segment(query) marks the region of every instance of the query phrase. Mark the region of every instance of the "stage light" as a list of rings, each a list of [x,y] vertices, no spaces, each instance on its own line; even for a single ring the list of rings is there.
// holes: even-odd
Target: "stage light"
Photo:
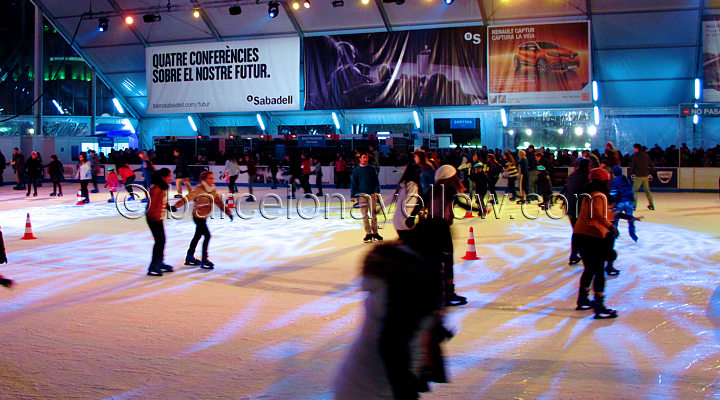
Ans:
[[[503,107],[500,111],[502,124],[503,127],[507,127],[507,114],[505,109]]]
[[[134,22],[134,18],[131,16],[126,16],[124,20],[127,25],[132,25]]]
[[[161,16],[157,14],[146,14],[144,15],[143,16],[143,21],[146,23],[150,23],[157,22],[161,20]]]
[[[196,132],[198,131],[197,126],[196,126],[192,117],[193,116],[188,116],[187,118],[190,125],[193,131]]]
[[[560,135],[564,134],[564,130],[563,128],[559,128],[557,131],[559,135],[560,133]]]
[[[694,81],[694,97],[696,100],[701,98],[701,90],[702,89],[701,80],[698,78],[697,77]]]
[[[598,90],[598,86],[597,81],[593,81],[592,84],[592,93],[593,101],[597,102],[599,97]]]
[[[234,139],[234,135],[230,134],[232,135],[229,135],[229,139]]]
[[[242,12],[241,6],[237,5],[239,6],[233,6],[229,8],[229,14],[232,15],[240,15]]]
[[[590,125],[587,130],[589,135],[592,136],[594,136],[597,132],[597,127],[593,125]]]
[[[292,8],[295,10],[299,10],[300,8],[300,4],[298,0],[296,0],[292,2]]]
[[[364,5],[368,5],[370,2],[370,0],[361,0],[361,3]]]
[[[445,0],[446,5],[448,5],[452,4],[454,0]]]
[[[332,112],[332,116],[336,129],[340,129],[340,124],[336,113],[334,112]]]
[[[270,1],[268,4],[268,14],[269,18],[274,18],[278,15],[279,11],[279,5],[278,3],[274,1]]]
[[[595,125],[599,125],[600,121],[600,110],[598,106],[594,106],[594,110],[593,108],[594,114],[594,121]]]
[[[52,102],[58,111],[61,115],[65,113],[59,104],[54,98],[52,101]]]
[[[265,126],[262,118],[260,114],[256,114],[256,117],[260,127],[261,127],[262,131],[265,131]]]
[[[531,136],[533,132],[532,129],[526,129],[525,133],[529,136]]]
[[[332,2],[332,6],[335,7],[343,7],[344,5],[344,0],[333,0]]]
[[[311,6],[310,1],[308,0],[304,0],[303,4],[304,8],[309,9]]]
[[[584,130],[582,127],[576,127],[575,130],[574,129],[576,135],[581,136],[583,134]]]
[[[193,12],[193,17],[197,19],[200,18],[200,10],[198,9],[194,9]]]
[[[109,22],[108,18],[104,17],[100,17],[98,21],[98,31],[100,32],[104,32],[108,30],[108,26]]]
[[[421,126],[421,125],[418,112],[415,110],[413,110],[413,115],[416,127],[417,128],[419,129]]]
[[[515,131],[512,129],[511,128],[508,132],[509,135],[512,136],[514,135]]]
[[[112,101],[116,109],[120,114],[124,114],[124,111],[120,103],[117,98],[113,98]]]
[[[696,115],[693,115],[693,124],[698,124],[700,120],[700,118],[698,114],[694,114]]]

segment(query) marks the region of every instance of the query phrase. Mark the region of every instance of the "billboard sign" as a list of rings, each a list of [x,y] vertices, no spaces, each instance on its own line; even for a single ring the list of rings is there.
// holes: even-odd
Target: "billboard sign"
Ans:
[[[146,48],[146,76],[148,91],[147,114],[198,113],[291,110],[300,109],[299,87],[300,77],[300,46],[299,37],[279,38],[150,47]]]
[[[493,105],[591,103],[591,71],[590,30],[589,21],[582,22],[496,26],[488,27],[488,104]]]

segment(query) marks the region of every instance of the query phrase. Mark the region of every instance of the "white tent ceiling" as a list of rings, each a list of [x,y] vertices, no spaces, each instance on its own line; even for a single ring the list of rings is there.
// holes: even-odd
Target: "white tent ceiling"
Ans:
[[[292,10],[288,1],[282,0],[279,16],[273,19],[267,17],[267,0],[76,0],[31,0],[42,9],[45,15],[69,41],[74,38],[72,45],[97,71],[106,84],[141,118],[145,117],[146,97],[145,66],[145,48],[149,46],[194,42],[233,40],[254,37],[289,36],[306,36],[352,32],[367,32],[467,25],[497,25],[518,22],[538,22],[592,20],[595,74],[599,80],[607,79],[609,87],[623,81],[672,81],[667,90],[676,90],[678,80],[693,79],[697,69],[700,19],[703,13],[718,6],[719,0],[458,0],[447,6],[443,0],[408,0],[402,5],[375,0],[364,6],[358,0],[345,0],[344,7],[333,7],[330,0],[314,0],[310,9]],[[637,64],[636,57],[647,62],[658,49],[669,50],[667,62],[678,66],[662,73],[654,68],[644,73],[645,64]],[[142,14],[155,13],[161,15],[161,21],[150,23],[142,22]],[[97,29],[98,17],[109,18],[109,29],[101,34]],[[242,6],[242,15],[230,15],[227,8],[234,5]],[[127,27],[123,21],[125,15],[134,15],[136,23]],[[203,18],[196,19],[191,16],[193,8],[203,9]],[[604,63],[622,67],[604,70]]]

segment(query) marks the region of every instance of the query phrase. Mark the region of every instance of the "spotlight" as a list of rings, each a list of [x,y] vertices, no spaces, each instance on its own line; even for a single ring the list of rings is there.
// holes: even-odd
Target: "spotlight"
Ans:
[[[241,6],[237,5],[239,6],[233,6],[229,8],[229,14],[232,15],[240,15],[242,12]]]
[[[125,23],[128,25],[132,25],[134,22],[134,18],[131,16],[127,16],[125,19]]]
[[[333,0],[332,2],[332,6],[335,7],[343,7],[344,5],[344,0]]]
[[[279,5],[278,3],[274,1],[270,1],[268,4],[268,14],[269,18],[274,18],[278,15],[279,9]]]
[[[197,19],[200,18],[200,10],[198,9],[194,9],[193,13],[193,17]]]
[[[300,5],[299,1],[296,0],[292,2],[292,7],[294,10],[298,10],[300,9]]]
[[[370,0],[361,0],[361,3],[364,5],[368,5],[370,2]]]
[[[453,0],[445,0],[446,5],[449,5],[453,3],[455,1]]]
[[[98,21],[98,31],[100,32],[104,32],[108,30],[108,26],[109,22],[108,18],[104,17],[100,17]]]
[[[161,16],[157,14],[146,14],[144,15],[143,16],[143,20],[146,24],[147,23],[157,22],[161,20]]]
[[[310,1],[308,0],[304,0],[303,4],[304,8],[309,9],[311,6]]]

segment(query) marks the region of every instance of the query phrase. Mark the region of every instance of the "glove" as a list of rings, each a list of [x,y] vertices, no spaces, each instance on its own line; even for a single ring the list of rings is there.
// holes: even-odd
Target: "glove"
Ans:
[[[228,214],[228,216],[231,222],[235,219],[234,218],[232,214]]]

